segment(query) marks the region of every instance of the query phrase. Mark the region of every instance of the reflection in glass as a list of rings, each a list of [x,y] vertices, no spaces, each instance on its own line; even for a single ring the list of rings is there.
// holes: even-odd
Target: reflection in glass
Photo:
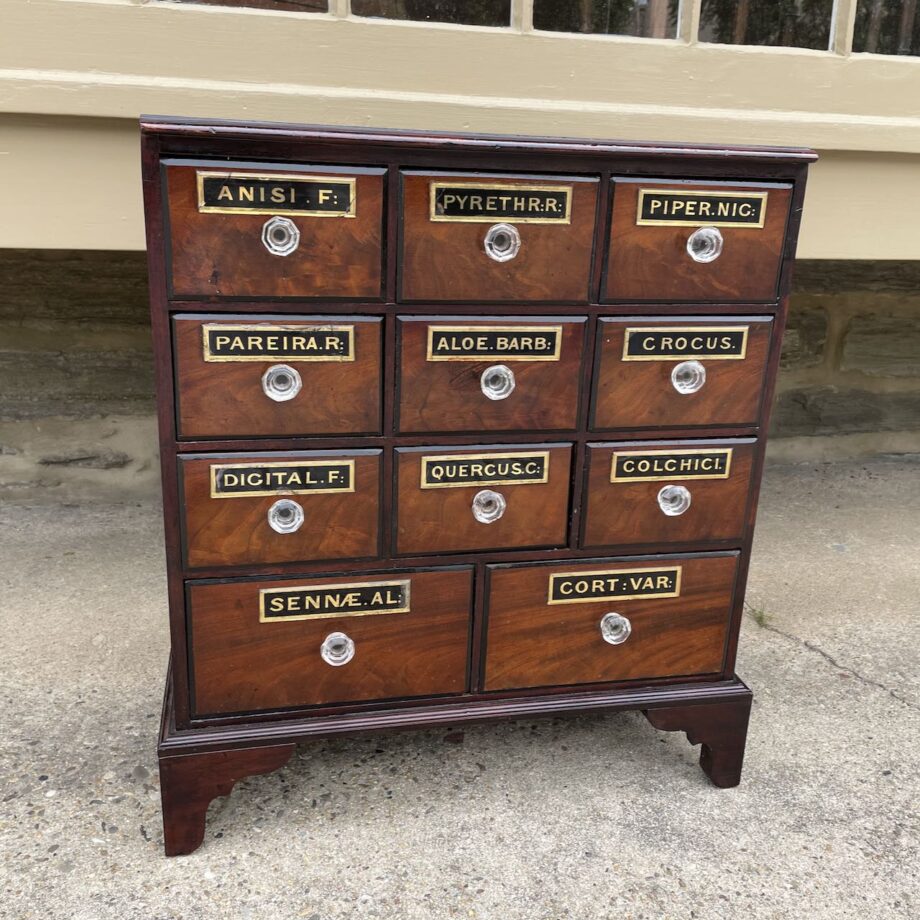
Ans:
[[[534,28],[541,30],[632,35],[640,37],[671,38],[676,37],[679,0],[534,0]]]
[[[918,12],[918,0],[858,0],[854,34],[853,51],[883,54],[920,56],[920,16]]]
[[[829,46],[834,0],[702,0],[699,41],[743,45],[782,46],[827,50]]]
[[[360,16],[419,21],[429,21],[497,27],[510,26],[510,0],[351,0],[351,13]]]

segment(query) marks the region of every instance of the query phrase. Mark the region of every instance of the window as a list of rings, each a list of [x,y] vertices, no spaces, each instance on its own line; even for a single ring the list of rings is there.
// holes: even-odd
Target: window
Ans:
[[[699,41],[741,45],[786,46],[825,50],[830,47],[830,34],[834,2],[830,0],[702,0]]]
[[[898,55],[920,55],[920,18],[917,0],[858,0],[853,47],[853,51]]]
[[[541,30],[590,33],[620,34],[644,37],[673,38],[677,35],[678,0],[534,0],[533,15],[534,28]]]
[[[358,16],[420,21],[431,21],[496,27],[509,26],[511,0],[351,0],[351,12]]]
[[[194,3],[234,7],[245,7],[265,9],[304,12],[328,12],[328,0],[175,0],[181,3]]]

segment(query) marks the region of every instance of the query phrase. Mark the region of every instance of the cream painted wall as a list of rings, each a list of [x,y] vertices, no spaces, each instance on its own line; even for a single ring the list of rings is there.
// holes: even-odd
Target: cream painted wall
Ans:
[[[920,193],[920,59],[789,49],[742,48],[695,43],[686,3],[681,42],[528,32],[528,1],[514,0],[515,28],[489,29],[355,19],[340,0],[326,16],[133,0],[0,0],[0,247],[143,249],[136,120],[140,112],[301,122],[675,141],[806,145],[823,154],[812,175],[799,254],[808,258],[920,259],[920,226],[915,218]],[[851,19],[854,0],[836,0]],[[835,34],[835,49],[845,46],[842,25]]]

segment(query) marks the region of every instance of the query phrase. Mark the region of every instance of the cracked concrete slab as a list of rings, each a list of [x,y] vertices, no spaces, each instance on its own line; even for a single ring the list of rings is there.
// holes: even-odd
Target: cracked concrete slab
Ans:
[[[920,720],[918,713],[918,483],[920,460],[889,459],[870,462],[770,467],[766,476],[738,669],[756,692],[744,779],[736,790],[714,790],[696,765],[698,753],[682,735],[656,732],[636,713],[481,726],[462,732],[426,732],[360,737],[301,747],[286,769],[240,783],[233,795],[211,806],[205,845],[190,858],[163,858],[154,746],[167,649],[164,571],[158,510],[150,504],[7,504],[0,510],[3,746],[0,750],[0,918],[51,920],[208,920],[212,918],[495,918],[499,920],[626,918],[861,918],[912,918],[918,915]]]

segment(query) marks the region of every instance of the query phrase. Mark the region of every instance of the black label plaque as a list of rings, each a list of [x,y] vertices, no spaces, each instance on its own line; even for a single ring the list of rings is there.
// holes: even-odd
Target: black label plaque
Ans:
[[[276,463],[211,465],[211,498],[217,498],[263,496],[279,494],[304,494],[354,491],[354,459],[340,461],[293,461]]]
[[[405,580],[372,582],[266,589],[260,590],[260,622],[287,620],[324,619],[338,617],[404,613],[410,612],[410,580]]]
[[[654,597],[675,597],[680,596],[681,567],[584,572],[551,575],[549,581],[548,604],[582,603]]]
[[[477,361],[482,360],[525,361],[559,361],[563,326],[514,326],[429,326],[427,360],[432,361]]]
[[[549,452],[534,453],[504,453],[473,455],[439,456],[423,456],[421,463],[421,489],[509,484],[534,484],[548,482]]]
[[[311,362],[354,361],[354,325],[241,325],[205,324],[202,328],[204,358],[205,362],[242,361],[278,361]]]
[[[689,359],[743,359],[746,354],[748,326],[731,327],[719,326],[715,327],[663,327],[627,328],[625,332],[623,361],[679,361]]]
[[[663,451],[612,453],[610,482],[628,481],[632,482],[686,479],[724,479],[729,476],[732,454],[732,448],[707,450]]]
[[[506,220],[516,223],[570,223],[572,187],[499,184],[454,184],[433,182],[430,186],[430,220],[435,221],[466,222],[490,222]]]
[[[639,193],[637,217],[637,225],[703,226],[739,226],[763,228],[768,192],[712,192],[642,189]]]
[[[355,179],[297,175],[276,175],[239,172],[220,173],[199,171],[197,175],[198,191],[198,211],[205,213],[288,214],[306,216],[355,217]]]

